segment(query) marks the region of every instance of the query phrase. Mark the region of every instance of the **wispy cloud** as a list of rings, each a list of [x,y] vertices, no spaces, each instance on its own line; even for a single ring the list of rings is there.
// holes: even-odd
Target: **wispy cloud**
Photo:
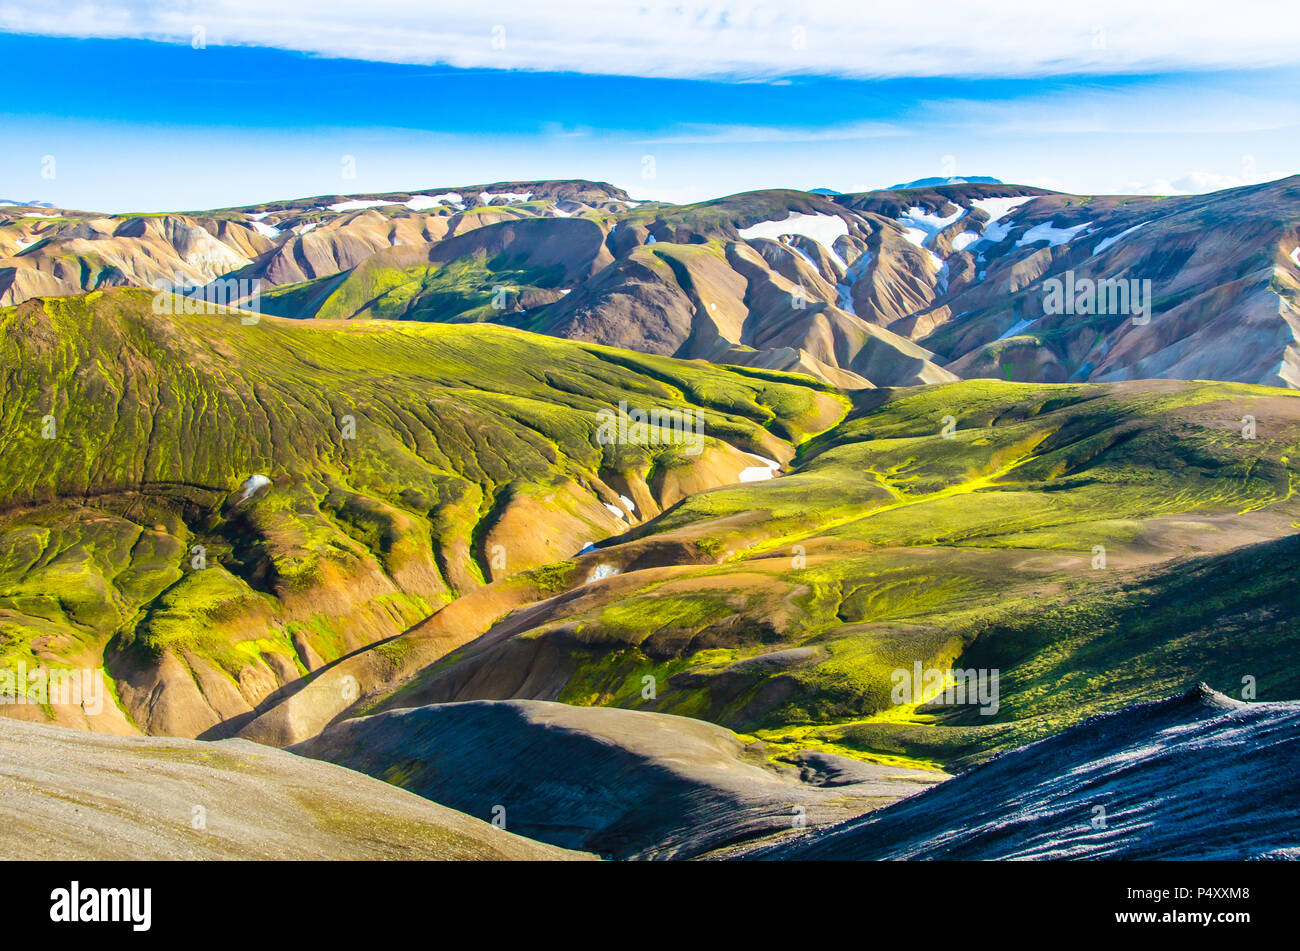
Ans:
[[[174,42],[265,46],[326,56],[391,62],[635,76],[735,78],[822,75],[857,77],[924,76],[1045,76],[1281,66],[1300,61],[1300,21],[1289,2],[1248,0],[1225,12],[1220,0],[1059,0],[1050,4],[992,0],[973,9],[967,0],[928,0],[923,19],[913,4],[866,4],[856,0],[818,0],[786,6],[759,0],[549,0],[545,5],[487,0],[468,5],[459,0],[426,0],[418,4],[396,0],[319,0],[268,4],[261,0],[213,0],[200,4],[145,0],[45,0],[39,5],[0,4],[1,30],[63,36],[158,39]]]
[[[5,123],[17,147],[0,152],[0,178],[23,196],[103,210],[213,207],[300,195],[451,186],[493,180],[582,177],[622,183],[639,196],[684,201],[756,188],[881,186],[933,175],[984,175],[1076,193],[1187,192],[1272,178],[1297,170],[1300,105],[1284,96],[1292,71],[1247,69],[1031,79],[910,78],[874,80],[796,76],[762,82],[595,75],[598,70],[662,70],[697,39],[688,31],[670,41],[661,34],[592,36],[563,22],[535,24],[527,10],[505,21],[504,50],[491,50],[491,25],[479,37],[452,13],[434,30],[426,13],[396,15],[393,0],[368,0],[365,23],[353,24],[337,0],[325,0],[321,17],[277,9],[274,23],[250,7],[242,20],[232,0],[213,0],[202,15],[172,11],[166,24],[145,5],[76,8],[62,0],[19,10],[0,0],[0,23],[31,22],[63,11],[50,32],[166,34],[176,43],[101,41],[0,35],[5,61],[58,63],[7,101]],[[468,62],[540,48],[556,63],[574,62],[596,49],[581,72],[546,73],[355,61],[252,46],[220,46],[236,38],[327,52],[356,44],[375,59],[461,57]],[[952,39],[952,30],[928,4],[909,25],[903,57]],[[850,14],[841,27],[846,43],[861,40],[863,15]],[[863,46],[846,69],[903,62],[866,55]],[[955,22],[983,22],[1006,11],[982,7]],[[733,20],[705,20],[702,32],[736,29]],[[58,156],[58,179],[47,178],[40,159]],[[355,159],[356,178],[341,178],[341,157]],[[977,34],[958,51],[968,57],[985,41]],[[1017,69],[1023,60],[993,57],[1000,69]],[[806,54],[831,72],[837,57]],[[720,61],[705,59],[689,67],[706,72]],[[751,49],[728,52],[757,65]],[[191,37],[208,44],[202,53],[190,48]],[[542,31],[525,43],[530,25]],[[646,154],[656,159],[647,178]]]
[[[889,123],[864,122],[815,129],[794,127],[734,125],[684,124],[674,131],[635,140],[637,145],[715,145],[772,143],[783,144],[825,142],[842,142],[909,135],[908,129]]]

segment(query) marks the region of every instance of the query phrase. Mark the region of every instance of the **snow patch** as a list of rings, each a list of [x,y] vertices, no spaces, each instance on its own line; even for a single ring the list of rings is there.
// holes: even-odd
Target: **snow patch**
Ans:
[[[239,501],[242,503],[247,500],[257,491],[262,488],[271,484],[271,480],[263,474],[253,474],[242,483],[243,493]]]
[[[938,266],[938,273],[936,279],[936,284],[940,293],[946,293],[948,289],[950,268],[946,261],[941,261],[933,252],[929,252],[932,260]]]
[[[846,271],[845,282],[836,284],[837,298],[837,303],[840,308],[857,317],[854,301],[852,297],[852,287],[866,272],[871,264],[872,256],[870,251],[864,251]]]
[[[740,472],[738,478],[740,482],[751,482],[769,480],[780,470],[780,464],[774,460],[752,453],[742,453],[743,455],[761,462],[761,466],[747,467]]]
[[[1291,251],[1289,256],[1293,263],[1298,267],[1300,267],[1300,245]]]
[[[984,211],[988,216],[989,220],[985,226],[982,239],[994,244],[998,243],[1005,239],[1014,225],[1010,222],[1003,223],[1002,219],[1008,215],[1011,211],[1032,200],[1036,196],[1024,196],[1022,197],[1003,197],[976,199],[972,201],[972,207]]]
[[[431,196],[420,195],[412,197],[405,203],[407,208],[414,211],[426,210],[444,205],[463,206],[464,202],[461,193],[448,192]]]
[[[909,233],[908,237],[920,246],[924,246],[942,230],[955,222],[967,213],[966,209],[958,207],[957,211],[946,217],[930,212],[917,206],[912,206],[897,221],[909,232],[919,230],[923,235],[919,242],[914,240]]]
[[[317,225],[316,221],[296,226],[292,230],[295,235],[303,235],[314,229]]]
[[[588,583],[617,575],[620,573],[619,569],[613,565],[606,563],[601,563],[589,574],[586,580]]]
[[[923,248],[925,240],[928,236],[924,230],[918,228],[914,228],[903,226],[902,229],[904,238],[919,248]]]
[[[848,234],[848,224],[838,215],[791,213],[785,219],[764,221],[740,230],[738,234],[743,239],[763,238],[780,241],[785,237],[800,236],[805,237],[819,244],[842,269],[847,270],[847,264],[833,248],[835,240]]]
[[[337,203],[328,206],[328,209],[335,212],[341,212],[399,204],[398,202],[382,200],[350,200]]]
[[[964,250],[979,241],[981,236],[975,232],[965,231],[955,236],[951,242],[951,246],[954,252]]]
[[[999,340],[1007,339],[1018,335],[1036,322],[1037,318],[1031,319],[1022,319],[1016,323],[996,339]]]
[[[846,277],[850,283],[856,282],[868,269],[872,260],[872,253],[868,250],[863,252],[854,262],[847,272]]]
[[[806,261],[814,270],[820,273],[817,263],[806,252],[794,245],[790,244],[785,246],[791,251],[795,253]]]
[[[976,199],[972,200],[971,205],[985,212],[989,219],[990,224],[999,220],[1013,210],[1032,200],[1037,196],[1023,196],[1021,197],[995,197]]]
[[[1151,221],[1145,221],[1123,231],[1116,235],[1104,239],[1094,248],[1093,255],[1099,254],[1126,236],[1135,232]]]
[[[851,285],[847,284],[836,284],[837,300],[837,306],[841,309],[857,317],[851,290]]]
[[[1063,228],[1056,228],[1050,220],[1030,228],[1017,242],[1015,246],[1019,247],[1039,241],[1047,240],[1050,246],[1054,247],[1072,240],[1091,225],[1091,220],[1076,226]]]
[[[628,511],[634,513],[637,511],[636,505],[631,499],[624,495],[620,495],[619,499]]]
[[[280,230],[271,226],[264,224],[259,220],[254,220],[251,225],[256,231],[266,237],[271,238],[277,237],[281,233]]]
[[[611,503],[602,503],[609,511],[617,517],[623,520],[627,520],[627,515],[625,511],[618,506]]]
[[[508,192],[496,193],[485,192],[480,192],[479,199],[483,205],[488,205],[494,199],[498,198],[503,200],[507,203],[527,202],[531,197],[533,192],[521,193]]]

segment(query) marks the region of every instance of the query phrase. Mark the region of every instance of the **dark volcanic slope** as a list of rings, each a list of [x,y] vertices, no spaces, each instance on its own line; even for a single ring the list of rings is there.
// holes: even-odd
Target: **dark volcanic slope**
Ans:
[[[798,767],[778,768],[744,747],[738,736],[714,724],[683,717],[603,707],[581,707],[542,701],[478,701],[411,708],[343,722],[293,749],[297,753],[349,766],[470,814],[488,819],[504,808],[507,829],[532,838],[625,858],[686,858],[846,819],[909,795],[946,778],[945,772],[869,764],[827,754],[802,753]]]
[[[778,845],[762,854],[766,859],[871,860],[894,859],[1195,859],[1300,858],[1300,786],[1294,781],[1300,762],[1300,702],[1248,704],[1236,701],[1202,686],[1183,695],[1090,720],[1063,733],[1005,755],[906,802],[797,841]]]

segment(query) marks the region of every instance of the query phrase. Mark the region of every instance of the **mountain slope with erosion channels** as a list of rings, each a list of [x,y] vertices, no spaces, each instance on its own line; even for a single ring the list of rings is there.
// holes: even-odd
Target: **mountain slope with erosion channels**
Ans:
[[[484,583],[560,561],[701,489],[733,482],[761,456],[788,461],[798,440],[842,415],[842,400],[811,381],[689,364],[494,328],[367,322],[242,321],[240,314],[154,315],[148,292],[123,289],[70,298],[36,299],[2,311],[4,487],[0,532],[0,629],[4,664],[107,667],[117,700],[87,724],[79,708],[53,711],[61,722],[115,731],[194,736],[251,712],[283,687],[365,646],[383,642]],[[599,415],[620,405],[698,414],[704,437],[700,446],[600,444]],[[44,717],[41,704],[6,706],[9,715]]]

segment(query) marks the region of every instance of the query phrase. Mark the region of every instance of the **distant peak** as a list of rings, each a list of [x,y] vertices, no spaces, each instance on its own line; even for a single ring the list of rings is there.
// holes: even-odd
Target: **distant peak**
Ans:
[[[932,177],[924,178],[905,183],[893,185],[889,190],[900,190],[972,183],[977,184],[1006,184],[1000,180],[986,176],[953,176],[949,177]]]

